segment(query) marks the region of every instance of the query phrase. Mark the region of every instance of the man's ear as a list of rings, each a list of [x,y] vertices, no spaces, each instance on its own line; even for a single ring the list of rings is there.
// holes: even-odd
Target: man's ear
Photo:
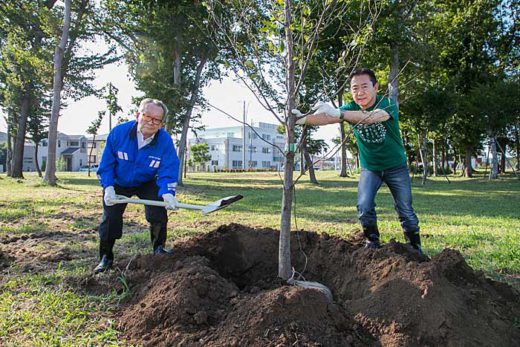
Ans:
[[[376,92],[377,92],[379,88],[379,84],[377,83],[375,83],[374,88]]]
[[[136,120],[140,120],[139,119],[140,114],[137,110],[136,114],[135,118],[136,116]]]

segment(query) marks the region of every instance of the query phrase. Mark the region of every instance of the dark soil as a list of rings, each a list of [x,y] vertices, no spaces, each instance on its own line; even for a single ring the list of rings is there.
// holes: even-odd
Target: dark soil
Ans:
[[[398,242],[391,242],[376,250],[364,249],[360,233],[348,240],[307,232],[295,233],[291,241],[293,265],[299,271],[303,271],[307,255],[305,279],[325,284],[334,294],[334,303],[329,303],[323,293],[317,290],[286,285],[277,278],[278,232],[270,229],[253,229],[234,223],[176,245],[174,254],[157,256],[143,255],[115,264],[125,271],[126,281],[133,295],[131,300],[123,307],[118,317],[120,325],[132,344],[153,346],[520,346],[520,314],[519,293],[508,285],[492,281],[471,269],[457,251],[447,249],[430,260],[420,258],[413,250]],[[102,275],[92,279],[102,282]],[[95,283],[89,283],[90,287],[95,288]]]

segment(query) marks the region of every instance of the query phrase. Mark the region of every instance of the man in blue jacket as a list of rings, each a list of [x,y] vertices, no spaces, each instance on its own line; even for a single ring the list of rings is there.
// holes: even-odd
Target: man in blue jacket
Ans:
[[[99,252],[101,261],[94,270],[95,274],[111,268],[113,261],[113,247],[116,239],[120,239],[122,235],[123,215],[127,204],[115,204],[116,194],[130,197],[136,194],[140,199],[157,200],[164,200],[168,205],[168,209],[176,210],[177,202],[175,196],[178,177],[179,160],[171,137],[162,127],[168,111],[165,105],[161,101],[147,98],[142,101],[137,112],[137,120],[124,123],[117,126],[109,133],[97,173],[104,191],[103,206],[103,214],[99,229],[100,243]],[[146,219],[150,224],[150,233],[154,254],[172,253],[164,247],[167,235],[167,226],[168,218],[166,208],[146,205],[145,210]]]

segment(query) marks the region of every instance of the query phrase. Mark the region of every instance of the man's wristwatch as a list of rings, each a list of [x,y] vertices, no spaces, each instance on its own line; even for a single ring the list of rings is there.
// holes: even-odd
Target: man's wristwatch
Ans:
[[[344,114],[341,110],[339,111],[340,113],[339,119],[342,121],[344,121]]]

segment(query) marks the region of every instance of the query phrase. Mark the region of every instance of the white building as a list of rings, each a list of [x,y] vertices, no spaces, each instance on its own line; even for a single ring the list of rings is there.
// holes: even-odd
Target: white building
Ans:
[[[208,164],[211,170],[234,169],[262,169],[267,170],[280,168],[283,162],[283,156],[281,152],[285,145],[285,140],[283,135],[278,133],[276,124],[272,124],[259,122],[250,127],[239,126],[219,128],[210,128],[200,133],[196,139],[189,139],[189,147],[198,143],[207,143],[210,151],[211,159]]]
[[[56,156],[57,160],[61,160],[63,163],[63,171],[78,171],[83,166],[87,165],[87,138],[83,135],[68,135],[59,132],[57,137],[56,152]],[[43,167],[47,160],[48,154],[48,144],[46,139],[41,142],[38,151],[38,161],[41,167]],[[29,159],[28,155],[24,153],[24,169],[25,167],[25,158]],[[35,171],[35,168],[26,171]],[[26,146],[24,151],[28,151]]]

